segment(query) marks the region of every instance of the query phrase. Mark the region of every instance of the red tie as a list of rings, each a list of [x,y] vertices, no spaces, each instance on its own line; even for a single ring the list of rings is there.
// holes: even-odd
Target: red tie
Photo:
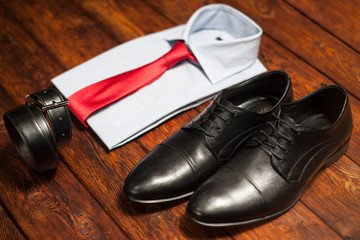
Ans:
[[[76,92],[69,97],[69,108],[74,115],[86,126],[85,121],[92,113],[104,107],[137,91],[143,87],[153,82],[161,76],[165,71],[182,61],[187,59],[198,62],[182,41],[178,41],[170,51],[160,58],[153,62],[141,67],[109,78],[88,86]]]

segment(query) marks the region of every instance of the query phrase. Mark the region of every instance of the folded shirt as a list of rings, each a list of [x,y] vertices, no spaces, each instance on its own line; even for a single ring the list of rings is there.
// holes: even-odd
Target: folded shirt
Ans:
[[[87,86],[110,77],[145,65],[157,59],[169,51],[176,40],[184,40],[197,59],[198,63],[186,61],[180,63],[165,72],[159,79],[136,92],[94,113],[87,119],[86,123],[99,137],[110,150],[128,142],[175,115],[198,105],[211,98],[214,94],[223,89],[234,85],[265,71],[265,68],[257,58],[262,30],[255,22],[234,8],[223,4],[213,4],[201,8],[193,14],[186,25],[182,25],[135,39],[119,45],[52,79],[53,83],[64,96],[68,97],[77,91]]]

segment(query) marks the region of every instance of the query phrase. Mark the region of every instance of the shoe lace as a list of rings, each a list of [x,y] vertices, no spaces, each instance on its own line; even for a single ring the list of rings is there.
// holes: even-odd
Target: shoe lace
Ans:
[[[209,131],[201,126],[204,122],[208,122],[212,125],[218,129],[218,131],[221,131],[221,127],[215,122],[214,121],[209,119],[210,116],[215,116],[225,122],[225,124],[229,124],[229,121],[222,116],[222,115],[217,112],[215,112],[215,109],[218,107],[222,108],[223,110],[231,112],[234,116],[237,116],[237,113],[231,109],[230,109],[222,104],[216,100],[214,100],[214,103],[215,105],[213,109],[207,108],[207,111],[211,113],[206,117],[202,114],[200,115],[200,119],[204,120],[200,124],[195,121],[192,121],[192,123],[195,127],[206,135],[212,138],[216,137]]]
[[[260,140],[256,137],[253,138],[253,140],[259,143],[261,148],[271,156],[273,156],[280,160],[281,160],[281,156],[280,158],[275,152],[275,146],[278,146],[279,148],[280,149],[286,153],[288,150],[278,142],[282,138],[286,140],[292,144],[294,144],[293,140],[292,140],[287,136],[279,130],[281,124],[285,125],[290,129],[294,130],[300,136],[300,132],[290,124],[276,115],[275,113],[271,114],[276,118],[277,123],[277,127],[271,122],[267,122],[267,123],[271,128],[270,134],[265,132],[266,131],[260,130],[259,133],[265,135],[265,139],[262,141]]]

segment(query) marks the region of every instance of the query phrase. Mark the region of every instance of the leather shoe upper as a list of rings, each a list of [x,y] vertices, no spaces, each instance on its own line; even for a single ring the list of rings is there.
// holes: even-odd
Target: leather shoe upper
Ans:
[[[130,173],[125,181],[124,192],[130,199],[140,202],[158,202],[176,199],[190,194],[222,165],[253,135],[255,131],[265,124],[268,118],[280,103],[292,101],[292,91],[290,77],[282,71],[274,71],[260,75],[229,89],[224,90],[217,95],[212,103],[205,110],[163,142],[158,145],[139,162]]]
[[[326,167],[343,155],[347,148],[353,126],[351,112],[346,91],[341,86],[333,85],[321,89],[295,102],[283,104],[274,112],[272,117],[267,122],[238,153],[202,185],[198,189],[189,201],[187,212],[190,217],[201,224],[213,226],[224,226],[254,222],[277,216],[283,213],[292,207],[300,197],[314,176],[322,167]]]

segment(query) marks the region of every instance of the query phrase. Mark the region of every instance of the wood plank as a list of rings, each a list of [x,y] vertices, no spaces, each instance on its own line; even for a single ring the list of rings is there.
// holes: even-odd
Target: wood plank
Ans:
[[[293,86],[295,94],[295,98],[300,98],[319,88],[324,84],[330,85],[336,83],[331,80],[308,65],[299,59],[293,54],[285,49],[266,35],[263,36],[260,48],[260,59],[269,70],[280,69],[287,71],[291,76],[293,80]],[[347,153],[349,157],[360,165],[360,140],[360,101],[350,95],[350,99],[353,115],[353,120],[354,128],[352,136],[352,143]],[[201,7],[201,4],[182,4],[186,11],[185,16],[179,17],[178,11],[171,11],[168,9],[173,9],[173,5],[180,4],[175,1],[170,1],[165,4],[161,4],[153,1],[149,1],[150,5],[159,9],[170,19],[178,24],[184,23],[183,20],[188,18],[197,8]],[[197,109],[200,111],[204,109],[206,105],[204,105]]]
[[[147,136],[151,135],[151,131],[150,133],[145,135],[146,136]],[[202,106],[202,107],[203,108],[205,105]],[[150,141],[152,140],[150,139],[149,139]],[[189,6],[184,6],[187,7]],[[113,23],[108,23],[111,24]],[[154,132],[153,130],[152,132]],[[172,14],[172,16],[173,16],[173,15]],[[106,25],[106,22],[105,23]],[[150,138],[150,137],[149,136],[149,138]],[[162,140],[162,139],[161,138],[161,140]],[[314,230],[315,230],[315,229],[314,228]]]
[[[360,234],[360,170],[359,166],[345,157],[344,157],[324,171],[321,171],[307,191],[301,199],[302,202],[322,219],[331,224],[332,227],[346,239],[355,239],[359,238]]]
[[[333,166],[320,173],[301,199],[306,205],[344,237],[348,236],[353,237],[357,237],[356,226],[360,225],[360,209],[359,195],[353,193],[360,191],[360,186],[357,179],[353,177],[354,173],[359,173],[360,167],[352,162],[349,158],[343,157]],[[330,80],[305,63],[301,61],[281,46],[269,38],[265,36],[262,41],[260,52],[261,61],[270,69],[282,69],[289,73],[292,79],[295,98],[299,98],[321,87],[321,84],[334,84]],[[360,163],[359,141],[360,103],[356,98],[350,96],[350,99],[353,115],[354,128],[349,149],[346,155],[350,157],[355,162]],[[337,185],[332,183],[334,178],[340,179]],[[344,166],[338,169],[337,164]],[[350,185],[354,189],[348,189]],[[337,174],[332,174],[334,170]]]
[[[186,224],[184,225],[180,225],[180,227],[178,226],[183,232],[194,235],[193,234],[195,233],[196,236],[199,236],[198,231],[199,233],[199,230],[195,230],[200,226],[196,225],[192,225]],[[201,230],[207,234],[202,234],[209,237],[210,236],[222,236],[225,234],[220,230],[219,229],[215,235],[214,232],[215,234],[214,230]],[[175,211],[178,213],[176,217],[180,219],[183,214],[183,209],[184,211],[185,204],[182,204],[182,206],[178,208],[175,208]],[[168,220],[168,214],[165,214],[161,213],[161,216],[156,210],[155,214],[162,217],[166,217]],[[147,212],[150,210],[142,209],[137,213],[142,212]],[[104,155],[100,153],[95,155],[98,157]],[[121,196],[119,201],[121,205],[123,203],[121,198]],[[76,157],[82,157],[78,155],[80,154],[76,154]],[[95,162],[95,158],[94,161],[92,162]],[[84,143],[84,141],[81,142]],[[115,199],[117,198],[112,198]],[[136,205],[135,208],[136,210]],[[165,229],[160,229],[163,230]]]
[[[293,78],[293,83],[295,91],[295,97],[298,98],[303,96],[319,88],[324,84],[330,85],[335,83],[312,68],[305,67],[304,63],[301,64],[302,67],[298,71],[294,71],[295,68],[301,60],[297,59],[295,64],[292,64],[296,58],[296,56],[288,51],[284,50],[281,46],[266,36],[263,36],[260,51],[260,58],[261,60],[269,70],[274,69],[282,69],[290,73]],[[348,156],[359,164],[360,164],[360,160],[358,156],[360,155],[360,102],[354,97],[350,96],[350,100],[353,114],[353,118],[354,128],[353,132],[352,143],[347,153]],[[168,12],[172,7],[168,5],[172,4],[176,5],[176,1],[172,1],[165,5],[163,10],[160,5],[154,5],[164,11],[164,13],[169,15],[173,20],[176,19],[177,24],[183,23],[183,19],[187,17],[182,17],[178,19],[177,12]],[[194,10],[201,6],[196,5],[192,8],[187,7],[187,14],[191,15]],[[198,109],[199,111],[203,109],[205,105]],[[302,92],[297,93],[298,89]],[[152,5],[155,2],[150,1]],[[274,55],[275,57],[270,57]]]
[[[4,240],[17,239],[19,240],[26,239],[17,227],[9,217],[1,205],[0,206],[0,239]]]
[[[228,231],[237,239],[246,239],[250,240],[257,239],[343,239],[326,225],[320,219],[311,215],[309,219],[309,210],[302,202],[298,202],[295,207],[283,215],[274,220],[255,224],[251,224],[242,229],[235,227],[228,228]]]
[[[118,39],[125,41],[135,38],[135,36],[127,34],[124,34],[124,29],[132,29],[136,33],[137,37],[165,29],[170,27],[173,25],[167,21],[163,22],[161,17],[158,17],[159,13],[154,10],[154,9],[146,7],[145,3],[139,0],[129,1],[118,1],[106,0],[100,2],[96,0],[72,0],[93,19],[97,19],[108,31]]]
[[[88,11],[96,15],[97,11],[99,11],[97,15],[100,15],[99,19],[102,19],[101,23],[107,27],[112,29],[122,27],[122,21],[110,19],[105,17],[125,12],[124,14],[129,11],[122,11],[126,6],[131,5],[141,6],[141,1],[131,1],[131,4],[126,1],[121,1],[121,7],[119,2],[107,1],[107,7],[103,3],[97,5],[98,1],[86,1],[76,0],[80,5]],[[168,1],[160,2],[148,1],[149,4],[160,10],[163,14],[172,16],[171,21],[175,19],[177,24],[185,23],[195,10],[204,4],[200,1],[196,1],[192,2],[192,8],[188,8],[186,4],[182,4],[177,1]],[[189,120],[190,120],[197,114],[189,112],[187,117],[170,131],[165,127],[159,127],[157,128],[149,134],[141,136],[147,140],[140,141],[146,143],[146,148],[151,150],[155,145],[161,142]],[[353,135],[356,136],[360,136],[360,103],[355,98],[351,97],[352,108],[354,117],[354,130]],[[350,146],[350,150],[348,151],[349,157],[351,157],[360,164],[360,159],[354,156],[360,155],[360,137],[355,139],[351,140],[356,143]],[[308,83],[313,86],[312,91],[321,87],[320,83],[313,80],[318,78],[319,74],[315,75],[311,77],[311,74],[307,74]],[[163,23],[168,27],[172,26],[170,22],[165,20],[158,16],[155,21]],[[335,84],[332,80],[326,79],[322,75],[320,82],[328,85]],[[141,22],[141,30],[148,33],[149,29],[144,22]],[[146,9],[146,16],[156,14],[155,10],[152,12]],[[208,104],[204,104],[198,108],[198,112],[203,110]],[[164,28],[155,26],[154,31],[162,30]],[[153,23],[146,17],[146,22],[151,22],[150,26],[154,27]],[[165,131],[167,133],[165,137],[158,135]],[[301,95],[295,96],[298,97],[303,96],[311,91],[307,91]],[[138,10],[142,10],[145,8],[138,7],[136,12],[141,12]],[[131,18],[131,23],[137,19],[135,18]],[[181,11],[179,11],[177,6],[181,6]],[[274,69],[282,68],[278,65]],[[171,11],[171,9],[178,9],[175,11]],[[291,58],[286,58],[291,62]],[[269,45],[269,49],[273,48]],[[170,125],[174,123],[170,121]],[[284,56],[285,58],[287,53],[286,52]],[[146,29],[144,31],[142,26]],[[298,86],[302,85],[300,82]]]
[[[58,240],[61,236],[68,239],[81,239],[110,237],[115,238],[127,238],[118,227],[87,191],[83,187],[62,162],[57,171],[50,175],[40,176],[30,171],[21,160],[6,132],[2,118],[0,122],[1,136],[1,154],[2,158],[0,170],[0,198],[12,214],[14,218],[30,238],[40,238],[44,236]],[[9,96],[16,100],[16,104],[23,104],[25,95],[41,88],[48,86],[49,82],[43,83],[47,77],[40,70],[47,70],[51,72],[63,72],[62,68],[55,68],[48,64],[53,60],[41,52],[34,42],[29,39],[26,34],[4,17],[5,12],[1,10],[0,18],[3,25],[0,31],[2,47],[1,52],[1,88],[0,94],[1,98],[0,107],[1,115],[16,105],[10,100]],[[18,44],[17,39],[22,39],[24,44]],[[39,84],[31,79],[38,78]],[[59,236],[58,230],[65,231]]]
[[[136,163],[146,152],[135,142],[130,143],[123,147],[110,152],[105,150],[101,145],[94,141],[94,135],[85,130],[75,123],[73,140],[69,147],[61,151],[64,160],[81,181],[85,185],[117,223],[133,238],[145,239],[150,238],[167,239],[171,238],[184,239],[186,232],[196,233],[197,237],[208,238],[213,235],[222,238],[228,238],[222,229],[204,230],[195,225],[191,225],[180,228],[182,224],[177,220],[182,218],[185,206],[183,202],[173,202],[158,206],[144,205],[137,205],[128,201],[122,192],[122,185],[127,174]],[[105,48],[110,48],[116,43],[112,40],[103,41],[107,35],[96,28],[73,6],[67,5],[66,10],[61,12],[62,18],[46,19],[50,16],[60,15],[59,11],[64,9],[52,6],[53,3],[47,1],[32,3],[25,1],[13,5],[9,4],[8,11],[15,15],[24,25],[25,29],[29,32],[51,52],[55,47],[50,45],[62,46],[62,50],[55,53],[61,65],[72,66],[93,56],[94,52],[90,50],[94,45],[101,45]],[[8,21],[15,43],[25,49],[26,41],[36,45],[32,39],[21,31],[17,25],[13,24],[14,21]],[[38,52],[33,57],[35,62],[42,58],[48,59],[47,65],[51,65],[55,68],[61,68],[45,52],[40,49],[41,46],[32,46]],[[79,32],[84,32],[87,44],[80,48],[78,44],[70,44],[77,36]],[[47,25],[48,29],[40,29],[35,27],[39,24],[50,21],[56,26],[67,26],[63,29],[58,29]],[[7,82],[6,89],[17,101],[21,101],[15,90],[10,87],[10,82]],[[45,68],[43,74],[50,78],[55,74],[50,70]],[[8,46],[9,53],[14,52],[14,56],[20,55],[14,47]],[[95,35],[87,34],[86,29],[90,26]],[[30,86],[33,81],[36,85],[36,79],[30,77],[27,81]],[[30,14],[33,8],[37,10],[37,18]],[[19,84],[21,78],[15,75],[11,77]],[[47,41],[49,36],[61,36],[61,38],[53,38],[51,42]],[[83,25],[77,22],[73,23],[73,19],[82,19]],[[71,53],[71,57],[62,55]],[[44,82],[39,87],[48,84]],[[41,8],[33,5],[40,4]],[[47,35],[41,31],[48,31]],[[69,31],[74,28],[78,31]],[[181,207],[176,206],[182,203]]]
[[[147,212],[140,208],[139,207],[138,215],[141,212]],[[97,152],[93,154],[95,154],[103,156],[103,153],[101,152]],[[188,236],[193,236],[197,234],[190,234],[191,232],[191,227],[188,231],[190,235]],[[180,211],[184,208],[180,207],[178,208],[173,208],[178,211]],[[153,209],[147,211],[152,212],[153,210],[156,214],[157,212],[157,211]],[[96,162],[97,160],[97,158],[95,158],[91,160],[93,161],[91,162]],[[184,228],[183,225],[187,226],[185,225],[187,224],[182,224],[178,227]],[[93,142],[92,141],[91,136],[89,139],[89,143]],[[130,156],[133,154],[129,154],[125,156]],[[88,166],[84,166],[85,169]],[[97,176],[93,176],[94,179]],[[128,205],[125,205],[125,207],[128,207]],[[160,215],[164,213],[158,213]],[[107,161],[107,156],[106,159],[103,159]],[[85,165],[86,165],[86,163],[82,163]],[[300,211],[298,210],[298,212],[302,212]],[[80,141],[79,143],[76,144],[80,144]],[[79,157],[80,159],[80,156],[76,156]],[[175,217],[178,218],[178,216]],[[115,155],[117,155],[116,153]],[[103,164],[102,162],[101,164]],[[182,219],[181,217],[180,219]],[[209,234],[208,236],[210,236]],[[121,199],[120,200],[121,202]],[[182,212],[181,213],[182,215]],[[295,228],[295,225],[294,226]]]
[[[1,162],[0,181],[0,198],[12,214],[16,221],[30,239],[41,239],[44,235],[51,239],[98,239],[107,237],[115,239],[117,238],[128,239],[107,214],[77,180],[62,162],[60,164],[56,173],[48,175],[40,176],[30,171],[21,160],[7,134],[1,134],[1,145],[0,150],[2,154],[3,158]]]
[[[139,147],[136,149],[132,143],[126,145],[110,152],[108,152],[94,143],[93,137],[88,134],[81,133],[81,138],[72,142],[72,150],[64,153],[64,158],[82,181],[119,225],[124,227],[128,233],[132,238],[143,239],[167,239],[171,238],[178,239],[186,239],[186,232],[194,233],[198,236],[205,238],[212,236],[216,236],[220,238],[227,238],[222,229],[215,229],[206,231],[193,225],[182,227],[182,222],[178,220],[183,218],[186,203],[183,201],[177,201],[154,205],[138,204],[130,202],[122,192],[122,188],[125,178],[132,168],[146,153]],[[96,185],[93,184],[96,178]]]
[[[127,28],[136,29],[138,37],[147,34],[162,30],[174,26],[172,23],[165,19],[155,10],[151,8],[141,0],[127,1],[115,1],[109,0],[105,1],[89,0],[85,1],[81,0],[74,0],[81,8],[104,25],[103,29],[110,29],[117,39],[121,41],[126,41],[129,39],[123,37],[123,27]],[[193,118],[199,113],[195,110],[191,110],[181,114],[181,117],[177,117],[169,120],[148,133],[141,136],[136,141],[150,152],[156,145],[160,143],[177,130]]]
[[[35,91],[30,87],[36,86],[40,89],[45,85],[49,85],[49,80],[54,73],[58,73],[52,69],[64,69],[59,65],[53,62],[47,53],[42,51],[36,43],[17,26],[7,19],[1,19],[7,27],[1,35],[11,39],[3,49],[9,51],[0,55],[5,58],[2,59],[1,76],[4,77],[2,83],[8,92],[20,104],[24,102],[23,97],[25,94],[18,93],[17,89],[13,89],[12,86],[20,86],[25,85],[27,93]],[[81,129],[74,128],[74,137],[69,147],[63,150],[64,156],[67,159],[69,155],[78,163],[79,169],[85,169],[89,171],[82,172],[82,176],[89,179],[92,184],[98,188],[104,202],[110,199],[113,207],[117,209],[119,204],[117,195],[121,190],[116,178],[110,178],[103,181],[104,185],[98,185],[97,174],[94,175],[93,170],[98,168],[99,162],[101,165],[101,161],[106,162],[104,156],[110,155],[103,150],[98,154],[97,149],[90,151],[94,145],[92,137],[88,133],[86,138],[79,137]],[[42,83],[38,84],[33,75],[38,75],[37,72],[33,73],[31,68],[27,70],[28,64],[42,62],[40,61],[45,60],[47,64],[42,68],[37,68],[36,71],[43,70],[41,74],[47,76],[46,80]],[[116,165],[119,171],[124,176],[123,169],[130,170],[122,166],[126,162],[125,160]],[[139,226],[135,224],[127,224],[132,232],[137,232]],[[103,191],[112,190],[115,185],[117,191],[109,191],[112,195],[104,195]],[[27,77],[21,75],[21,73],[31,71]],[[145,154],[140,147],[137,147],[138,152]],[[17,59],[21,59],[26,62],[16,63]],[[29,56],[22,56],[23,53],[29,53]],[[19,72],[19,66],[25,69]],[[119,163],[117,157],[113,154],[115,160]],[[80,149],[73,151],[73,146]],[[96,173],[103,174],[103,171],[96,171]],[[116,213],[121,217],[124,213]],[[123,151],[120,155],[126,156]],[[108,176],[112,175],[106,172]],[[48,66],[52,66],[49,70]],[[135,149],[130,147],[130,150]],[[79,155],[79,150],[82,154]],[[23,41],[16,41],[20,39]]]
[[[285,0],[304,14],[309,17],[322,27],[351,46],[351,47],[359,52],[360,48],[359,41],[360,43],[360,28],[359,24],[360,14],[360,3],[358,0],[348,1],[331,0],[323,1],[295,0]]]
[[[236,0],[223,0],[220,2],[228,4],[240,10],[253,19],[263,28],[264,32],[308,62],[336,82],[342,85],[360,99],[360,67],[358,63],[360,62],[360,55],[354,51],[290,6],[280,0],[244,0],[240,1]],[[173,13],[175,17],[181,16],[178,20],[182,23],[186,22],[188,17],[193,13],[193,9],[187,9],[181,0],[162,2],[148,0],[147,2],[151,5],[161,9],[162,14],[168,16]],[[205,4],[203,1],[195,1],[191,3],[197,8]],[[173,9],[177,9],[176,6],[181,6],[181,11],[173,11]],[[214,3],[216,0],[210,0],[205,3]]]
[[[360,62],[360,55],[341,42],[290,6],[280,0],[261,0],[257,1],[247,0],[243,1],[229,0],[225,0],[224,2],[231,4],[247,14],[260,24],[266,33],[283,45],[295,53],[337,83],[345,87],[350,92],[354,94],[357,98],[360,98],[360,67],[358,63]]]
[[[29,238],[34,239],[42,239],[45,235],[50,239],[128,239],[86,190],[81,185],[67,168],[61,162],[57,172],[53,172],[47,175],[40,176],[30,171],[21,160],[9,138],[5,132],[1,132],[1,146],[0,150],[2,157],[0,175],[0,189],[1,191],[0,198],[11,212],[15,220],[22,228]],[[15,231],[8,225],[5,233],[0,234],[0,239],[4,239],[9,233],[9,239],[22,239],[20,236],[15,238]]]
[[[262,37],[262,43],[260,49],[260,59],[269,70],[280,69],[284,70],[291,76],[293,85],[295,99],[302,97],[322,87],[323,84],[330,85],[335,83],[317,71],[312,67],[305,63],[267,36]],[[351,143],[347,152],[346,155],[358,164],[360,165],[360,101],[351,95],[349,96],[353,117],[353,124],[354,126],[352,134]]]
[[[152,134],[147,134],[147,136],[151,135]],[[159,139],[162,141],[164,139]],[[154,138],[149,138],[152,139]],[[146,141],[149,142],[151,141]]]
[[[40,42],[43,48],[55,55],[59,64],[60,61],[65,68],[71,68],[94,56],[95,56],[116,45],[117,43],[107,35],[97,26],[96,22],[88,21],[81,15],[78,8],[70,1],[51,1],[43,5],[39,2],[35,1],[27,1],[26,4],[21,1],[5,1],[1,0],[4,9],[9,8],[10,12],[14,11],[15,19],[13,16],[12,20],[17,21],[38,40],[45,40]],[[84,56],[80,59],[73,56],[73,49],[76,49],[78,54]],[[90,45],[87,39],[93,39],[96,38],[98,44]],[[131,31],[125,32],[134,37],[138,36]],[[27,13],[23,16],[17,15],[19,13]],[[89,45],[88,49],[83,48],[84,45]],[[49,78],[46,78],[47,83],[50,84]],[[57,72],[52,75],[57,76]]]
[[[294,55],[267,36],[263,36],[262,43],[260,49],[260,59],[269,70],[278,69],[282,69],[289,73],[292,78],[295,98],[299,98],[319,88],[324,84],[333,84],[333,82],[299,59]],[[338,187],[335,196],[336,202],[328,198],[328,191],[321,192],[317,195],[311,194],[305,194],[309,199],[313,198],[320,199],[324,202],[329,202],[329,205],[317,205],[317,203],[312,204],[309,200],[309,208],[314,209],[319,208],[322,210],[317,212],[328,224],[335,227],[338,233],[341,233],[344,237],[349,235],[348,226],[358,226],[358,222],[349,221],[349,219],[360,219],[360,212],[350,210],[354,209],[358,209],[360,205],[359,198],[355,196],[344,187],[345,185],[355,186],[359,186],[356,179],[347,180],[343,178],[339,174],[339,178],[343,180],[343,186]],[[355,98],[350,96],[354,118],[354,130],[351,145],[348,154],[355,162],[360,162],[359,156],[360,156],[358,141],[359,141],[359,128],[358,124],[360,121],[360,102]],[[353,163],[348,158],[344,157],[339,161],[345,161],[351,168],[346,171],[355,172],[359,171],[359,166]],[[167,17],[180,24],[182,20],[177,19],[176,14],[168,10],[168,15]],[[342,211],[331,207],[339,202],[341,202],[341,205],[348,211]],[[185,7],[190,13],[196,9],[191,4],[187,4]],[[309,188],[314,192],[318,191],[319,187],[314,184]],[[332,189],[331,181],[326,181],[326,189]],[[336,217],[343,224],[336,223],[332,220]],[[341,174],[347,176],[345,169]],[[166,5],[166,10],[172,8]],[[360,188],[355,187],[357,192]],[[331,177],[324,174],[327,178]],[[319,186],[323,189],[325,186]]]
[[[13,218],[29,238],[34,239],[42,239],[45,235],[50,239],[85,239],[116,238],[127,239],[127,237],[86,190],[61,161],[57,170],[41,176],[31,171],[22,161],[5,129],[2,118],[0,121],[0,151],[1,155],[0,168],[0,197],[1,201],[11,214]],[[0,103],[0,110],[1,114],[15,106],[13,102],[7,97],[5,92],[1,88],[0,95],[2,100]]]

